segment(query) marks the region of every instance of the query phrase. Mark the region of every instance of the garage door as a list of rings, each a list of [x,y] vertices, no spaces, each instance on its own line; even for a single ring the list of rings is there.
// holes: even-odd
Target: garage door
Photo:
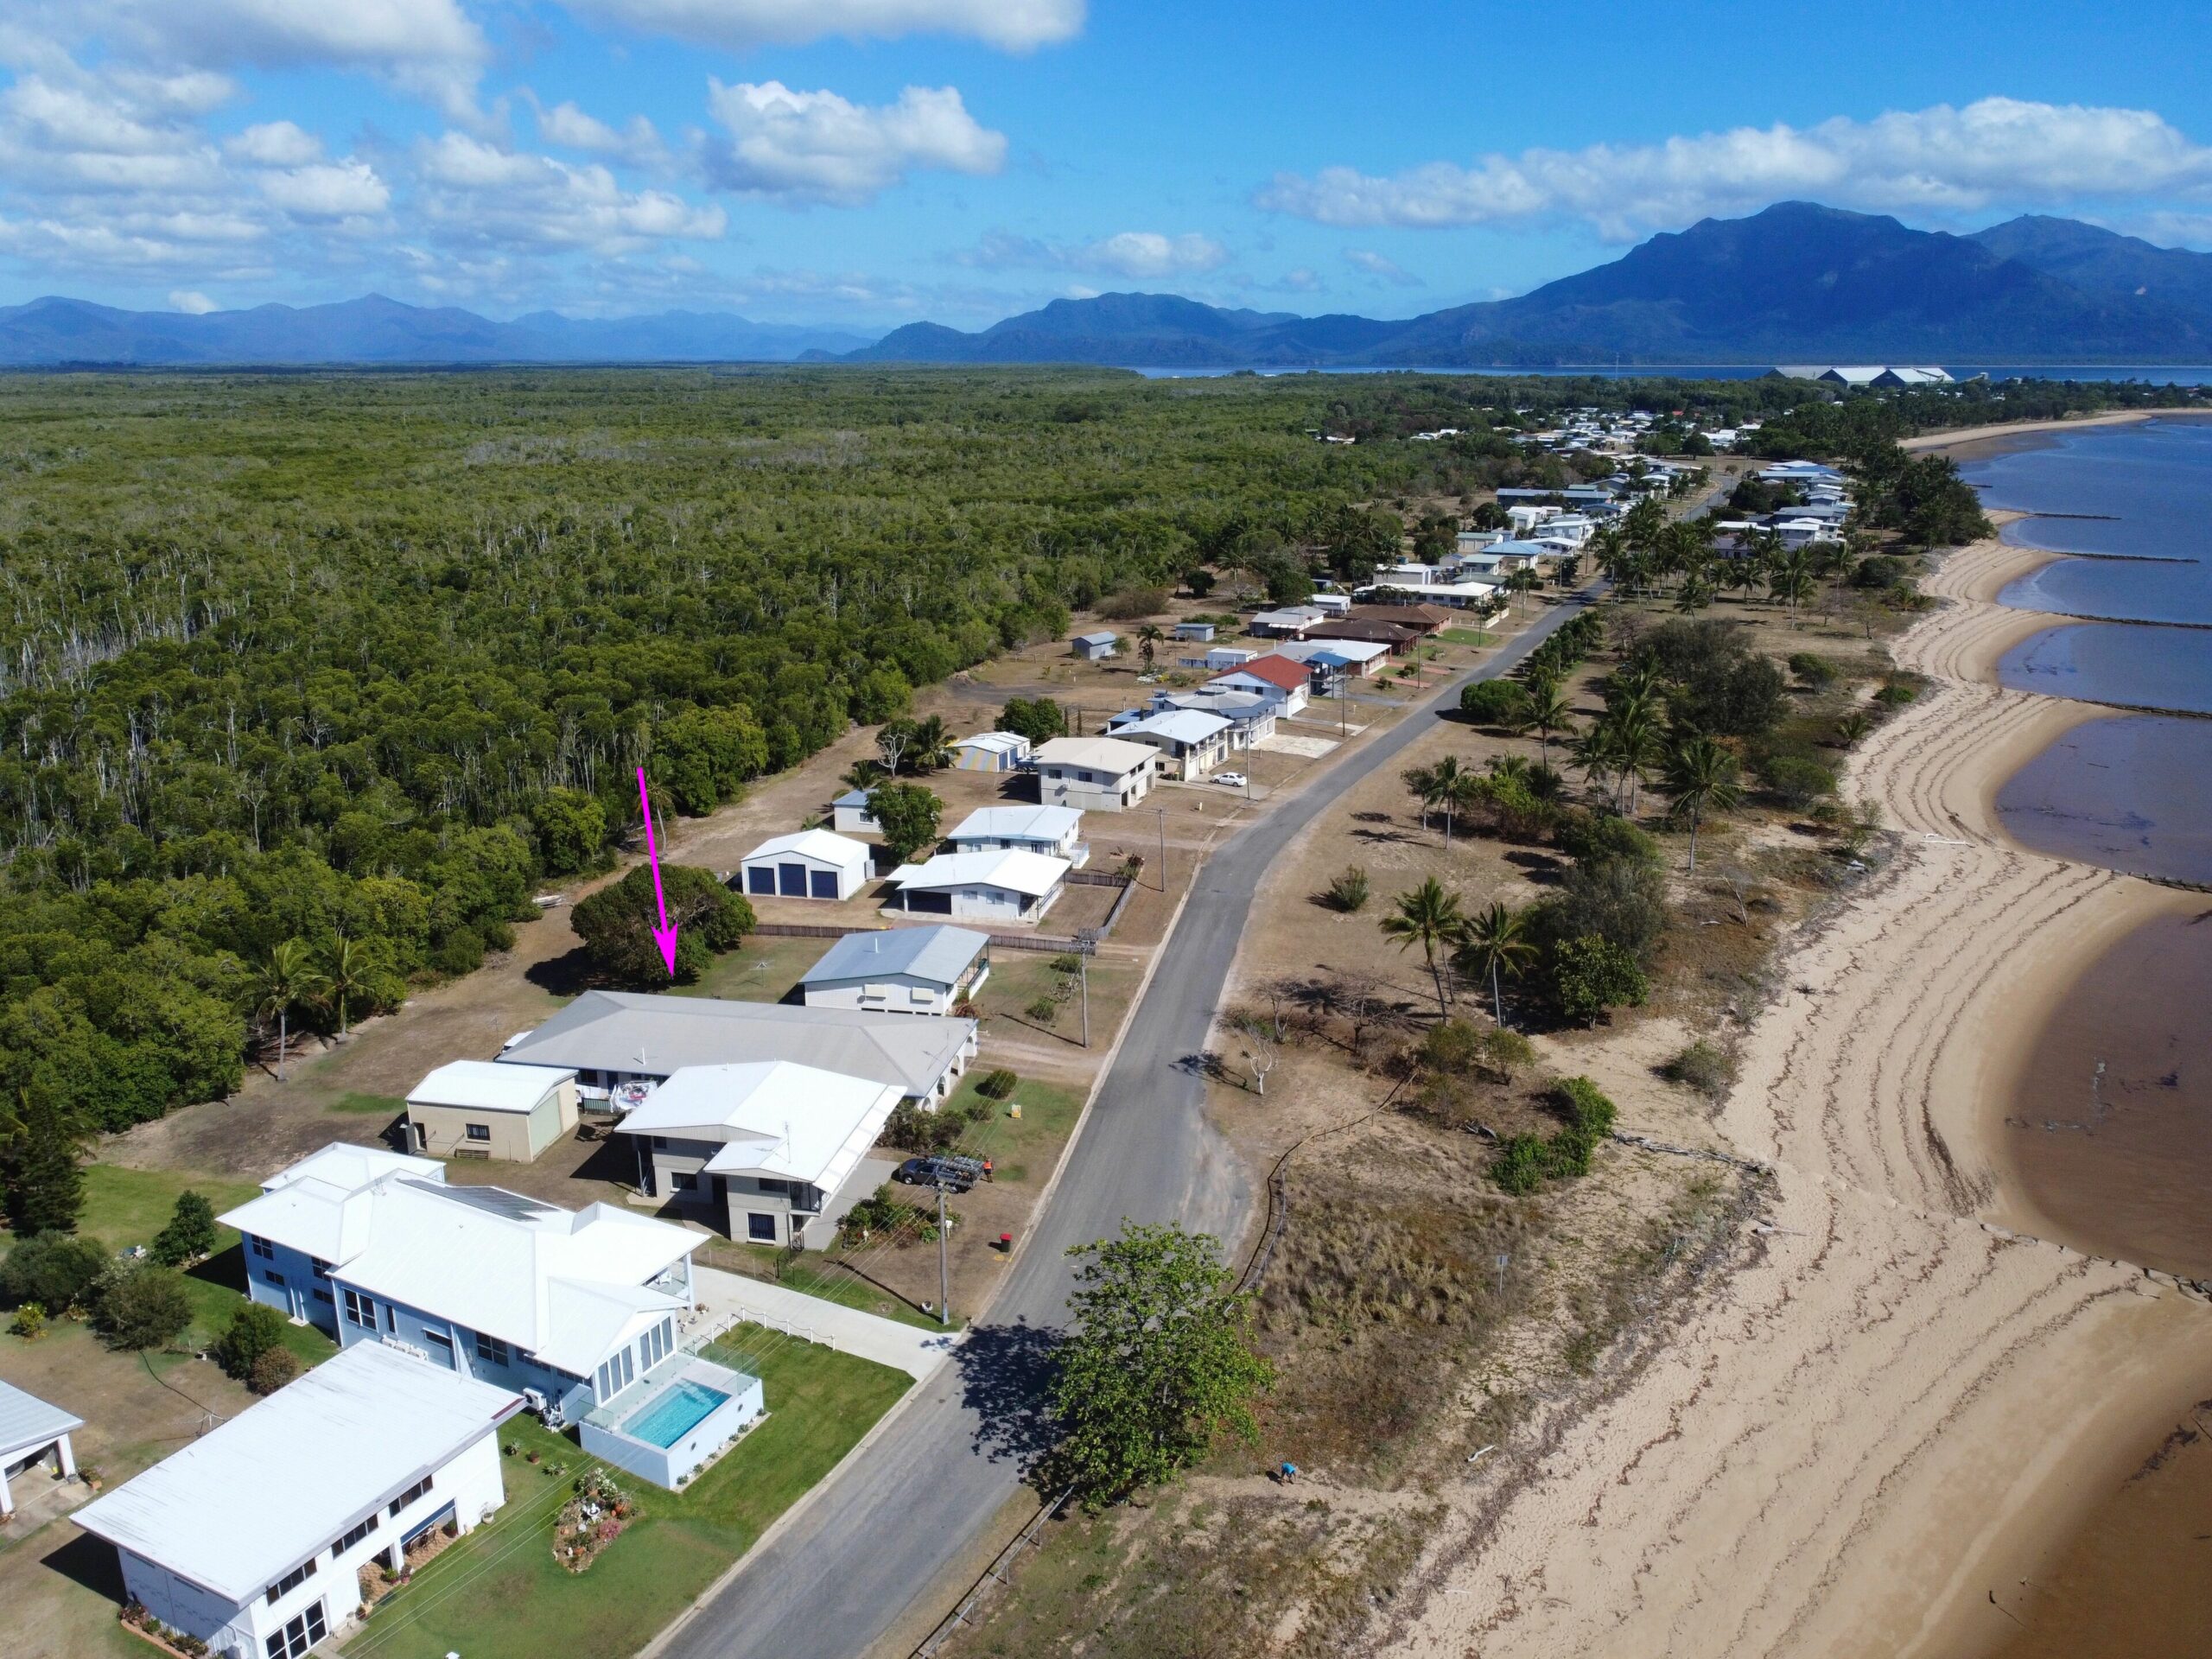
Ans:
[[[775,892],[775,873],[773,868],[766,864],[748,867],[746,871],[747,892],[754,894],[772,895]]]
[[[834,871],[813,870],[809,873],[810,888],[810,896],[817,899],[836,899],[840,897],[838,873]]]
[[[905,907],[911,912],[950,915],[952,907],[952,899],[950,892],[909,892],[905,896]]]
[[[778,866],[779,892],[782,896],[807,897],[806,867],[798,863],[782,863]]]

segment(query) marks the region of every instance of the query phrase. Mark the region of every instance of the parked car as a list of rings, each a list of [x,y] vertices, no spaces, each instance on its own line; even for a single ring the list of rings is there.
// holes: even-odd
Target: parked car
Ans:
[[[966,1192],[974,1185],[977,1177],[961,1166],[965,1161],[939,1157],[916,1157],[904,1161],[894,1173],[894,1179],[911,1185],[935,1187],[941,1186],[953,1192]]]
[[[1214,782],[1222,785],[1236,788],[1246,787],[1249,781],[1245,774],[1236,772],[1224,772],[1215,775]]]

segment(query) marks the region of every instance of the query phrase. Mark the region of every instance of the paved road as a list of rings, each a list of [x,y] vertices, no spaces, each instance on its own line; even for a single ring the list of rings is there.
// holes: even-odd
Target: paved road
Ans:
[[[1376,742],[1350,747],[1212,854],[1130,1025],[1051,1205],[1011,1271],[991,1313],[885,1435],[664,1644],[671,1659],[857,1659],[921,1596],[951,1601],[964,1587],[948,1574],[1015,1491],[1044,1427],[1034,1414],[1050,1348],[1071,1285],[1065,1249],[1118,1230],[1123,1220],[1174,1221],[1234,1241],[1249,1217],[1254,1194],[1235,1156],[1205,1119],[1203,1079],[1179,1063],[1203,1050],[1257,887],[1297,834],[1344,791],[1433,729],[1426,715],[1455,697],[1460,684],[1507,671],[1586,601],[1560,604],[1473,673],[1446,683]]]

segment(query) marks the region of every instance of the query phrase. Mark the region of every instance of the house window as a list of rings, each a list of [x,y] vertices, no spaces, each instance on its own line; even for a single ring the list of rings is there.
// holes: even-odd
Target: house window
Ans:
[[[318,1600],[278,1630],[266,1637],[265,1652],[268,1659],[302,1659],[328,1634],[322,1601]]]
[[[264,1271],[263,1276],[264,1282],[280,1290],[286,1288],[286,1281],[283,1274],[271,1271]]]
[[[427,1342],[442,1351],[447,1363],[452,1366],[454,1346],[454,1339],[449,1334],[425,1329],[422,1334]]]
[[[314,1298],[323,1304],[334,1305],[334,1299],[332,1292],[317,1287],[312,1293]]]
[[[671,1188],[675,1191],[695,1191],[698,1186],[697,1174],[694,1172],[670,1172]]]
[[[311,1267],[313,1276],[315,1280],[327,1281],[329,1276],[328,1270],[332,1263],[319,1258],[311,1258]]]
[[[377,1307],[374,1300],[350,1288],[343,1290],[344,1315],[347,1321],[365,1329],[373,1331],[377,1325]]]
[[[489,1141],[492,1137],[490,1126],[486,1124],[467,1123],[465,1127],[466,1136],[468,1140],[475,1141]]]
[[[777,1219],[772,1213],[748,1212],[747,1219],[747,1236],[750,1241],[772,1243],[777,1240]]]
[[[250,1236],[249,1243],[253,1255],[265,1260],[273,1260],[275,1253],[271,1241],[258,1236]]]
[[[355,1546],[377,1529],[379,1524],[379,1517],[372,1512],[336,1541],[330,1548],[334,1562],[347,1550]]]
[[[475,1338],[475,1351],[478,1358],[502,1367],[508,1365],[512,1362],[508,1344],[503,1340],[479,1332]]]
[[[316,1570],[316,1560],[309,1559],[267,1588],[266,1596],[267,1604],[273,1605],[283,1596],[314,1575]]]
[[[790,1182],[781,1178],[759,1178],[757,1183],[759,1189],[765,1193],[786,1193],[790,1189]]]
[[[391,1501],[387,1512],[391,1517],[397,1518],[404,1508],[429,1493],[433,1485],[433,1478],[427,1476]]]

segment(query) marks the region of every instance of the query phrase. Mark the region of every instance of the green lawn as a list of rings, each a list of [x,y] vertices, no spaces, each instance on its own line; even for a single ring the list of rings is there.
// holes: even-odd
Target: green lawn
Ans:
[[[1436,637],[1447,643],[1470,646],[1488,646],[1497,643],[1502,636],[1484,631],[1460,627],[1448,627],[1440,630]]]
[[[335,1113],[355,1115],[375,1115],[391,1118],[403,1115],[407,1109],[405,1101],[400,1097],[351,1091],[347,1091],[328,1103],[325,1109]]]
[[[445,1553],[385,1603],[344,1650],[362,1659],[435,1659],[452,1651],[471,1659],[615,1659],[635,1652],[754,1542],[772,1521],[827,1473],[911,1384],[904,1373],[752,1327],[741,1327],[709,1356],[762,1378],[770,1415],[730,1453],[683,1493],[668,1493],[617,1470],[613,1475],[638,1501],[643,1516],[582,1575],[570,1575],[555,1563],[550,1550],[552,1522],[578,1472],[588,1463],[574,1443],[519,1417],[502,1431],[503,1440],[542,1456],[535,1467],[520,1454],[505,1461],[507,1503],[493,1522]],[[561,1477],[544,1472],[547,1461],[566,1464]]]
[[[253,1198],[259,1192],[255,1184],[183,1175],[173,1172],[141,1170],[97,1163],[85,1166],[85,1203],[77,1231],[118,1249],[149,1243],[168,1222],[178,1195],[189,1188],[207,1198],[218,1215]]]
[[[918,1328],[939,1329],[937,1319],[851,1271],[836,1267],[821,1253],[810,1253],[777,1270],[781,1251],[767,1247],[717,1239],[700,1250],[697,1258],[702,1264],[775,1283],[787,1288]]]
[[[823,938],[749,937],[740,948],[714,959],[696,985],[675,987],[673,994],[766,1002],[779,1001],[835,942]]]

